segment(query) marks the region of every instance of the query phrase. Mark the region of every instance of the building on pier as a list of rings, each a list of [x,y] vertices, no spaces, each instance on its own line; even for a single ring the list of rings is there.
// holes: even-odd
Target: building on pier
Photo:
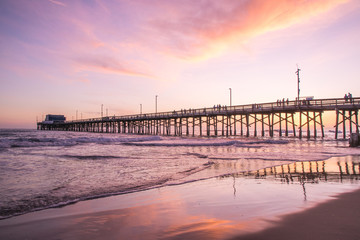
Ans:
[[[41,123],[47,124],[60,123],[64,123],[66,121],[66,117],[63,115],[57,115],[51,114],[47,114],[44,121]]]

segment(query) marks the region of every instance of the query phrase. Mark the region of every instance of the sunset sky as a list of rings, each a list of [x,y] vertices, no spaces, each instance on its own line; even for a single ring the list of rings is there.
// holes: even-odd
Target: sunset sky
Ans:
[[[66,115],[68,120],[75,119],[78,110],[78,117],[89,118],[99,117],[102,103],[110,116],[140,113],[140,103],[144,113],[155,111],[155,95],[158,95],[158,111],[169,111],[181,109],[211,107],[216,104],[229,104],[229,88],[232,88],[233,105],[268,102],[284,98],[294,99],[297,95],[297,81],[295,72],[298,65],[301,69],[301,96],[313,96],[317,98],[343,97],[345,93],[351,92],[353,96],[360,97],[360,1],[356,0],[161,0],[31,0],[0,0],[0,128],[22,127],[35,128],[37,120],[49,113]]]

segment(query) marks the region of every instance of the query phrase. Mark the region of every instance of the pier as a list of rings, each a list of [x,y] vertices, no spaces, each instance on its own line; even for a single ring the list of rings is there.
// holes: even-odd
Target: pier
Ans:
[[[82,132],[117,133],[140,134],[147,135],[188,136],[244,136],[248,137],[253,136],[266,136],[270,137],[279,136],[290,136],[302,138],[311,138],[324,137],[323,112],[330,111],[335,114],[335,122],[334,129],[335,139],[341,137],[345,139],[348,133],[359,133],[359,126],[358,113],[360,106],[360,97],[355,98],[307,99],[291,101],[285,100],[267,103],[261,103],[232,106],[216,106],[208,108],[188,109],[184,109],[175,111],[118,116],[109,116],[98,118],[84,119],[72,121],[54,122],[37,122],[37,130],[77,131]]]

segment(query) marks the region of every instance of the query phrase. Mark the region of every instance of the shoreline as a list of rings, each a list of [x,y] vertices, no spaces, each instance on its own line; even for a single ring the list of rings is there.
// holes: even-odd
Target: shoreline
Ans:
[[[357,217],[347,216],[357,206],[360,196],[360,182],[358,169],[360,157],[349,156],[345,157],[336,157],[331,160],[320,161],[324,164],[314,164],[306,163],[301,166],[307,174],[301,175],[293,173],[294,163],[286,165],[293,180],[285,182],[287,178],[281,175],[281,166],[272,168],[275,174],[269,175],[270,170],[252,175],[238,174],[224,176],[182,184],[165,186],[131,193],[83,201],[59,208],[51,208],[1,220],[0,225],[0,238],[5,239],[64,239],[72,238],[79,239],[124,239],[128,238],[137,239],[222,239],[236,237],[233,239],[262,239],[271,231],[275,234],[288,232],[291,236],[296,230],[297,224],[286,225],[290,220],[300,224],[297,219],[305,219],[302,214],[309,216],[309,212],[316,212],[320,219],[330,219],[322,206],[334,201],[339,202],[334,214],[339,215],[342,221],[341,226],[346,225],[351,230],[353,225],[357,223]],[[351,161],[355,161],[353,167],[355,172],[348,174],[345,169],[343,174],[331,174],[338,166],[342,166]],[[308,176],[311,171],[313,176],[303,180],[302,176]],[[321,168],[326,165],[327,172],[322,172]],[[320,224],[316,222],[311,227],[315,228]],[[333,218],[333,222],[326,225],[337,224]],[[317,230],[311,230],[310,226],[306,225],[310,232]],[[314,218],[310,217],[309,223]],[[352,236],[357,236],[355,231]],[[344,233],[344,237],[350,236]]]
[[[10,219],[28,214],[34,213],[50,209],[56,209],[65,207],[85,201],[88,201],[100,199],[124,195],[138,193],[151,190],[156,189],[167,187],[182,185],[202,181],[219,178],[230,177],[234,175],[245,174],[253,172],[257,172],[254,170],[252,171],[244,171],[233,173],[229,173],[217,175],[203,178],[186,180],[186,181],[178,183],[171,182],[160,185],[156,185],[149,187],[143,187],[143,186],[122,192],[112,193],[107,193],[96,196],[91,196],[79,199],[77,199],[67,202],[61,202],[53,205],[38,209],[35,209],[28,212],[20,213],[0,218],[0,223],[4,220]],[[320,159],[308,161],[308,160],[304,161],[282,160],[285,162],[295,163],[308,162],[321,162],[329,160],[335,158],[356,157],[360,158],[360,154],[348,154],[346,155],[341,155],[334,157],[329,157],[325,159]],[[279,164],[273,166],[274,168],[285,165],[287,164]],[[212,163],[206,164],[211,167]],[[207,170],[207,167],[201,171]],[[359,172],[360,174],[360,167]],[[187,177],[183,178],[186,179]]]

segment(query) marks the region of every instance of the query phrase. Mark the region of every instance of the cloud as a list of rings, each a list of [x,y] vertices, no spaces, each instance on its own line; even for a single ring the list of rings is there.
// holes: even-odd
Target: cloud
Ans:
[[[65,7],[67,7],[65,6],[67,5],[62,2],[54,0],[49,0],[51,3]]]
[[[334,8],[348,0],[319,0],[315,1],[305,0],[298,1],[290,0],[221,0],[184,0],[180,1],[172,0],[158,0],[84,1],[73,1],[64,3],[59,0],[47,0],[53,4],[69,7],[65,8],[52,7],[47,4],[9,1],[8,6],[10,15],[2,16],[8,27],[1,32],[9,35],[8,39],[14,38],[25,42],[33,47],[26,51],[28,59],[36,59],[40,62],[51,63],[54,69],[59,68],[63,71],[68,71],[68,75],[72,74],[71,69],[74,59],[80,70],[107,73],[111,73],[152,78],[168,78],[168,75],[174,75],[173,69],[181,68],[183,62],[178,59],[194,60],[210,58],[238,46],[246,48],[246,44],[254,38],[270,31],[286,28],[309,19]],[[14,45],[13,41],[10,40],[2,46]],[[37,51],[39,46],[45,50]],[[34,66],[30,60],[28,65]]]
[[[139,62],[136,64],[133,62],[122,62],[112,57],[104,56],[99,56],[95,55],[93,56],[81,57],[76,59],[75,62],[79,64],[82,71],[89,71],[105,73],[119,74],[132,76],[136,76],[152,78],[152,75],[145,71],[139,69],[143,69],[146,67],[141,67],[137,68],[134,66],[141,66],[145,64]]]
[[[211,0],[195,1],[185,0],[180,2],[171,1],[171,3],[163,1],[156,5],[158,12],[163,13],[149,20],[149,26],[148,30],[157,36],[157,44],[164,46],[164,51],[181,58],[191,58],[205,56],[211,56],[226,49],[233,44],[244,44],[254,37],[261,35],[267,32],[286,28],[298,23],[308,20],[312,17],[328,11],[347,1],[348,0],[321,0],[317,1],[269,0],[236,1],[230,0],[217,1]]]

